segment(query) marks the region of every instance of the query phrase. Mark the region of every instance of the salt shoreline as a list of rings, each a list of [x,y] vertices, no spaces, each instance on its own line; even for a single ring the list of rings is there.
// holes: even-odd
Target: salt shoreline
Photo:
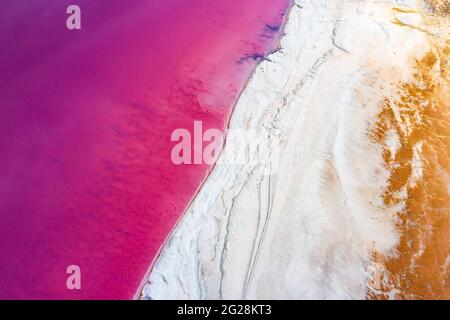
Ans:
[[[394,210],[380,210],[382,189],[389,175],[382,163],[380,147],[370,141],[367,131],[379,110],[380,98],[395,95],[395,82],[411,79],[411,58],[420,57],[429,47],[420,31],[402,28],[391,22],[393,17],[414,24],[421,18],[413,13],[391,11],[393,7],[417,8],[419,1],[367,1],[360,3],[353,1],[297,1],[291,9],[280,49],[260,63],[241,95],[229,122],[229,128],[253,128],[261,135],[260,164],[244,166],[215,166],[164,245],[143,282],[150,281],[143,288],[142,297],[156,299],[260,299],[283,298],[289,299],[334,298],[362,299],[366,296],[371,264],[370,255],[374,251],[389,255],[399,240],[394,225]],[[276,140],[281,150],[279,172],[269,174],[273,161],[271,153]]]
[[[154,257],[151,263],[135,293],[132,300],[140,299],[142,295],[142,291],[148,281],[148,277],[150,273],[154,266],[155,262],[159,259],[161,252],[172,235],[179,225],[183,218],[185,213],[183,213],[179,218],[163,243]],[[283,20],[281,24],[281,36],[280,33],[276,42],[275,49],[266,55],[263,60],[267,58],[270,55],[276,52],[281,49],[280,41],[284,33],[284,29],[288,18],[288,14],[285,14]],[[226,126],[225,130],[228,131],[230,126],[230,120],[232,116],[235,109],[236,105],[240,98],[240,97],[250,81],[259,64],[255,68],[255,69],[250,75],[240,95],[237,97],[231,112],[225,122]],[[207,176],[204,180],[198,187],[192,198],[190,203],[187,204],[185,212],[187,211],[198,194],[208,179],[216,164],[213,164],[211,168],[207,174]],[[291,3],[287,12],[294,6],[294,0],[287,0]],[[225,140],[227,139],[225,134]]]

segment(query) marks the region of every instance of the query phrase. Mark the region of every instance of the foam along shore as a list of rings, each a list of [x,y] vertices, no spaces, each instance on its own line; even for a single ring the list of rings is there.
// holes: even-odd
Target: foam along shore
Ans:
[[[413,75],[412,63],[430,50],[426,34],[420,30],[421,17],[416,10],[423,10],[423,1],[297,0],[291,9],[280,49],[260,63],[236,105],[229,128],[256,130],[258,137],[258,162],[245,165],[217,164],[165,244],[152,268],[142,292],[143,299],[270,299],[275,298],[298,299],[362,299],[366,297],[373,267],[372,254],[378,252],[387,256],[393,253],[400,237],[395,227],[397,207],[383,208],[382,192],[390,174],[383,163],[381,146],[370,139],[369,128],[374,125],[383,97],[396,95],[395,83],[409,81]],[[394,135],[390,144],[393,153],[399,144]],[[228,141],[223,154],[233,147],[233,141]],[[405,27],[393,21],[400,21],[413,27]]]

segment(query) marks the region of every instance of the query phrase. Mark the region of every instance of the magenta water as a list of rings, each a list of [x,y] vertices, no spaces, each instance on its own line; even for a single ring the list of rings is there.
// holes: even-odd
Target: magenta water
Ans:
[[[132,298],[150,263],[210,170],[208,165],[174,165],[171,160],[171,132],[179,127],[193,130],[193,120],[202,121],[204,129],[215,128],[224,129],[236,100],[257,63],[275,48],[289,4],[289,0],[76,0],[1,0],[0,18],[0,298],[39,299],[127,299]],[[66,29],[66,7],[76,3],[81,9],[82,30]],[[81,270],[81,290],[69,290],[66,285],[68,265],[78,265]]]

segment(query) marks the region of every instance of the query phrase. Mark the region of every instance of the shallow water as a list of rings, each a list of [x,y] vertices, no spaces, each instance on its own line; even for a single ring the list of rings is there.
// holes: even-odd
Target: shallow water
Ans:
[[[237,98],[256,64],[276,46],[284,16],[289,5],[289,0],[236,0],[222,1],[200,0],[135,0],[126,2],[117,0],[77,1],[82,13],[82,30],[70,31],[65,27],[66,8],[72,1],[23,1],[3,0],[1,6],[0,49],[0,141],[2,178],[0,186],[0,298],[100,299],[115,298],[132,298],[145,272],[167,236],[210,170],[208,165],[176,166],[170,160],[172,130],[179,128],[191,129],[194,120],[202,120],[204,128],[224,128]],[[70,264],[81,267],[81,290],[68,290],[66,269]]]

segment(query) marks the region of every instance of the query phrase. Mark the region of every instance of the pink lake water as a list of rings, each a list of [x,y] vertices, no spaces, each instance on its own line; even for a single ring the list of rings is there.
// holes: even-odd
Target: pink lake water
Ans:
[[[179,127],[192,130],[194,120],[202,120],[204,128],[225,128],[234,104],[257,63],[276,47],[290,0],[70,0],[1,0],[0,17],[0,299],[129,299],[133,297],[149,265],[211,169],[208,165],[174,165],[171,160],[171,132]],[[82,30],[70,31],[66,28],[66,6],[75,3],[81,7]],[[81,290],[68,290],[66,267],[77,264],[81,269]]]

